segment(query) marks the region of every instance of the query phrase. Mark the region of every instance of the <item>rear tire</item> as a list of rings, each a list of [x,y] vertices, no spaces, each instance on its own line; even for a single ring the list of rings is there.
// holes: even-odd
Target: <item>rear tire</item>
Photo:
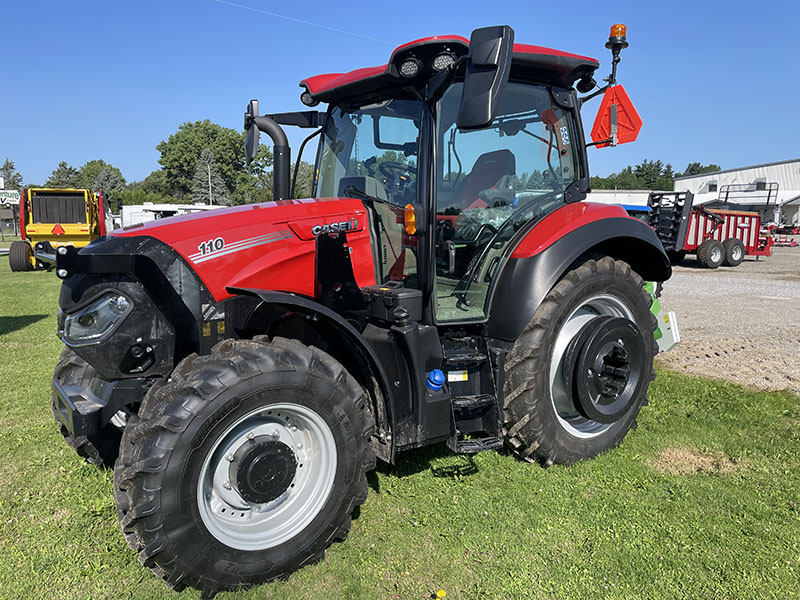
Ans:
[[[55,399],[55,394],[51,392],[51,409],[60,432],[66,442],[75,452],[89,463],[98,467],[113,467],[118,455],[122,431],[119,427],[111,423],[106,424],[99,432],[86,436],[77,436],[73,437],[56,416]],[[75,385],[88,386],[90,382],[96,375],[95,369],[69,348],[64,348],[54,371],[53,379],[63,386]]]
[[[728,238],[723,243],[725,257],[723,263],[726,266],[735,267],[742,263],[745,255],[745,250],[743,242],[736,238]]]
[[[367,499],[366,472],[374,468],[375,458],[368,441],[375,428],[364,391],[336,360],[319,350],[288,339],[258,337],[253,340],[225,340],[214,347],[210,355],[188,357],[176,367],[168,384],[149,392],[123,436],[122,451],[115,470],[115,497],[125,538],[140,552],[140,561],[176,589],[188,586],[202,590],[208,598],[218,591],[244,588],[285,576],[302,567],[320,560],[329,544],[346,538],[354,509]]]
[[[654,336],[657,322],[650,310],[652,298],[643,288],[643,281],[625,262],[606,257],[599,260],[590,260],[568,272],[546,297],[522,334],[515,343],[506,360],[504,431],[507,445],[521,458],[548,466],[555,463],[567,465],[595,456],[618,445],[629,430],[635,426],[638,413],[646,401],[646,389],[655,376],[652,365],[657,346]],[[636,366],[635,383],[628,394],[628,379],[624,386],[629,401],[613,422],[603,423],[582,415],[577,400],[569,406],[571,386],[583,383],[567,368],[571,347],[577,347],[590,322],[603,315],[633,322],[641,337],[637,357],[631,356],[631,364]],[[591,382],[603,375],[590,372],[583,382]]]
[[[723,245],[719,240],[709,239],[701,243],[696,252],[698,261],[704,268],[714,269],[718,268],[723,262],[725,255],[725,250]]]
[[[30,244],[25,241],[14,241],[9,250],[9,264],[12,271],[16,272],[29,271],[33,270],[32,260],[33,254]]]

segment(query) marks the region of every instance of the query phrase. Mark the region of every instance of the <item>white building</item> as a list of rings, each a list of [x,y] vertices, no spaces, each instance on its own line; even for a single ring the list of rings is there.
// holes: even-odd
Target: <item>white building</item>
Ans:
[[[694,205],[706,204],[714,207],[744,210],[752,210],[760,213],[764,221],[795,223],[800,222],[800,158],[783,161],[725,170],[699,175],[676,178],[674,184],[674,191],[689,191],[694,193]]]
[[[208,205],[200,203],[192,204],[156,204],[147,202],[141,205],[123,205],[121,208],[121,227],[128,227],[142,223],[172,216],[223,208],[223,205]]]

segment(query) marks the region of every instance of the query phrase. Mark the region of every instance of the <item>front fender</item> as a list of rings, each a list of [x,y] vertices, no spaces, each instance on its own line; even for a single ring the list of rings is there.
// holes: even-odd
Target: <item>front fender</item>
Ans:
[[[378,437],[389,445],[372,444],[377,455],[387,462],[393,462],[395,450],[394,429],[394,416],[392,412],[392,389],[378,357],[373,349],[356,328],[340,315],[323,305],[309,298],[285,292],[267,290],[227,287],[227,292],[231,294],[256,297],[266,305],[280,309],[279,313],[292,312],[312,320],[315,331],[334,347],[334,337],[341,341],[343,350],[335,353],[329,348],[328,352],[346,367],[353,377],[368,391],[373,403],[372,412],[376,422]]]
[[[512,341],[516,340],[530,321],[544,298],[575,262],[583,256],[609,256],[626,262],[646,281],[666,281],[671,275],[671,267],[662,245],[652,228],[638,220],[623,216],[615,211],[613,216],[606,216],[581,224],[574,221],[564,224],[561,235],[549,228],[544,229],[545,235],[538,234],[536,225],[519,244],[506,262],[494,291],[485,333],[489,337]]]

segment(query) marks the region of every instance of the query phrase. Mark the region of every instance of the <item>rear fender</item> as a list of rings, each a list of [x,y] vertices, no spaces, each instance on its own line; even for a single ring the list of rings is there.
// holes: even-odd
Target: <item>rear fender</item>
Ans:
[[[530,321],[545,297],[571,267],[584,258],[606,256],[625,261],[646,281],[666,281],[671,275],[671,266],[662,246],[652,228],[638,220],[625,216],[624,209],[608,206],[597,211],[595,219],[564,221],[560,229],[551,226],[540,229],[547,219],[531,229],[515,248],[500,274],[494,293],[485,332],[487,336],[510,341],[516,340]]]
[[[248,334],[281,335],[294,338],[303,343],[316,346],[338,360],[369,394],[372,404],[370,408],[376,422],[376,438],[372,444],[377,456],[387,462],[393,462],[395,453],[394,428],[394,417],[392,413],[391,390],[386,375],[376,354],[358,330],[340,315],[311,299],[290,293],[255,289],[228,287],[227,291],[235,295],[255,297],[262,301],[250,313],[241,330]]]

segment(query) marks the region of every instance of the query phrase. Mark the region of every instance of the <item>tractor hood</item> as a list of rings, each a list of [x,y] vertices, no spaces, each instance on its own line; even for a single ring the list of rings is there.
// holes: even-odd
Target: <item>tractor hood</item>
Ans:
[[[355,276],[360,287],[376,283],[370,240],[367,211],[360,200],[349,198],[328,198],[278,201],[233,207],[163,219],[110,233],[110,238],[152,237],[172,247],[194,270],[217,301],[229,296],[228,287],[252,288],[299,293],[311,297],[315,296],[315,250],[316,236],[346,232]]]

